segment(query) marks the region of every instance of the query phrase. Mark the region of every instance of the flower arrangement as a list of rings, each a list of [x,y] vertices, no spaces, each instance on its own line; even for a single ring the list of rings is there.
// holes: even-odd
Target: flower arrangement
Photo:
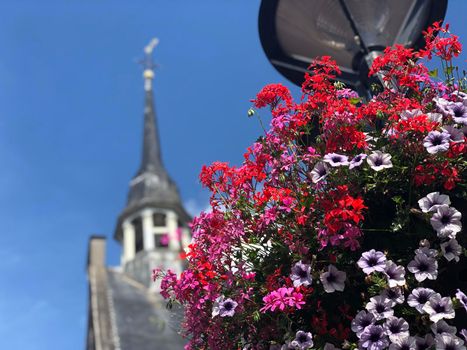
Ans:
[[[162,295],[172,302],[182,303],[185,311],[184,330],[189,339],[186,349],[369,349],[448,349],[465,350],[467,319],[466,275],[461,275],[458,266],[465,266],[467,240],[462,231],[462,219],[466,212],[467,96],[464,77],[460,77],[452,61],[461,51],[459,40],[438,22],[425,33],[425,50],[416,51],[399,46],[388,48],[374,62],[369,74],[380,76],[386,88],[376,92],[371,100],[363,102],[355,92],[336,82],[340,70],[331,58],[323,57],[313,62],[302,86],[303,97],[299,103],[294,102],[287,88],[279,84],[267,85],[258,94],[248,115],[258,117],[258,109],[269,107],[272,116],[270,129],[246,151],[243,164],[237,167],[219,162],[203,167],[200,177],[202,184],[210,190],[212,211],[200,214],[192,223],[193,241],[185,255],[189,267],[180,275],[154,270],[154,278],[161,278]],[[442,80],[422,62],[433,57],[442,58],[446,80]]]

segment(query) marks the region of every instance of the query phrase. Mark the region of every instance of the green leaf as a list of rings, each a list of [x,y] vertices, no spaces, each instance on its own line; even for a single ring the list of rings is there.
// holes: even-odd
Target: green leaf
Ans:
[[[259,312],[260,311],[254,311],[252,315],[253,316],[253,320],[256,322],[258,322],[259,321],[261,316]]]
[[[452,75],[453,69],[452,65],[451,67],[446,67],[445,70],[445,74],[448,76]]]
[[[437,78],[438,76],[438,70],[437,68],[429,72],[429,76],[433,78]]]
[[[372,284],[368,288],[368,292],[370,296],[374,296],[380,294],[383,290],[387,288],[387,283],[386,278],[382,278],[384,277],[377,275],[379,274],[375,274],[371,275],[370,280]]]
[[[358,97],[354,98],[350,98],[349,101],[351,104],[356,105],[362,101],[362,99]]]
[[[385,115],[384,116],[384,112],[380,111],[377,111],[376,116],[378,119],[384,119]]]

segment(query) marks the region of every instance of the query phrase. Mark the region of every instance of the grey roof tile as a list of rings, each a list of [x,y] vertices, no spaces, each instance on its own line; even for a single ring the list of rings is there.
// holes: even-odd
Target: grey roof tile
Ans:
[[[123,273],[109,269],[108,272],[108,287],[113,303],[113,309],[118,336],[121,350],[143,350],[166,349],[175,350],[182,349],[186,342],[186,340],[176,332],[180,328],[181,310],[167,309],[165,301],[159,296],[155,294],[150,294],[145,287],[132,280]]]

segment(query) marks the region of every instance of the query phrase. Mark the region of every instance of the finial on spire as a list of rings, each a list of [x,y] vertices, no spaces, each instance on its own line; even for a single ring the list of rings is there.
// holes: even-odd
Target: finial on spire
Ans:
[[[152,86],[152,80],[154,77],[154,63],[152,59],[152,53],[157,45],[159,44],[159,39],[154,37],[144,49],[145,55],[144,60],[142,61],[144,69],[143,74],[143,75],[145,82],[145,89],[146,91],[150,91]]]

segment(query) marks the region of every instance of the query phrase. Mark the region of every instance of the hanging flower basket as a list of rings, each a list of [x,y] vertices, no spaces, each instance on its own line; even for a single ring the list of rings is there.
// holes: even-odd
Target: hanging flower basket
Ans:
[[[267,85],[257,96],[248,115],[260,117],[258,110],[269,106],[272,116],[269,129],[246,151],[244,163],[237,168],[218,162],[203,168],[200,180],[211,192],[212,212],[202,214],[193,221],[193,241],[186,254],[188,269],[178,277],[171,272],[154,271],[155,278],[162,277],[162,294],[172,302],[180,302],[185,308],[184,332],[189,340],[187,349],[385,349],[465,349],[467,302],[466,236],[462,228],[467,213],[466,175],[467,161],[467,98],[465,82],[451,61],[461,51],[457,38],[436,23],[426,34],[426,51],[417,52],[398,46],[386,49],[384,55],[376,59],[370,73],[382,76],[388,88],[375,94],[370,101],[364,102],[352,91],[335,81],[340,72],[332,58],[322,57],[311,65],[312,75],[307,75],[302,88],[303,96],[299,103],[294,102],[287,88],[279,84]],[[423,64],[433,56],[442,58],[446,79],[442,80]],[[312,143],[304,141],[318,134]]]

